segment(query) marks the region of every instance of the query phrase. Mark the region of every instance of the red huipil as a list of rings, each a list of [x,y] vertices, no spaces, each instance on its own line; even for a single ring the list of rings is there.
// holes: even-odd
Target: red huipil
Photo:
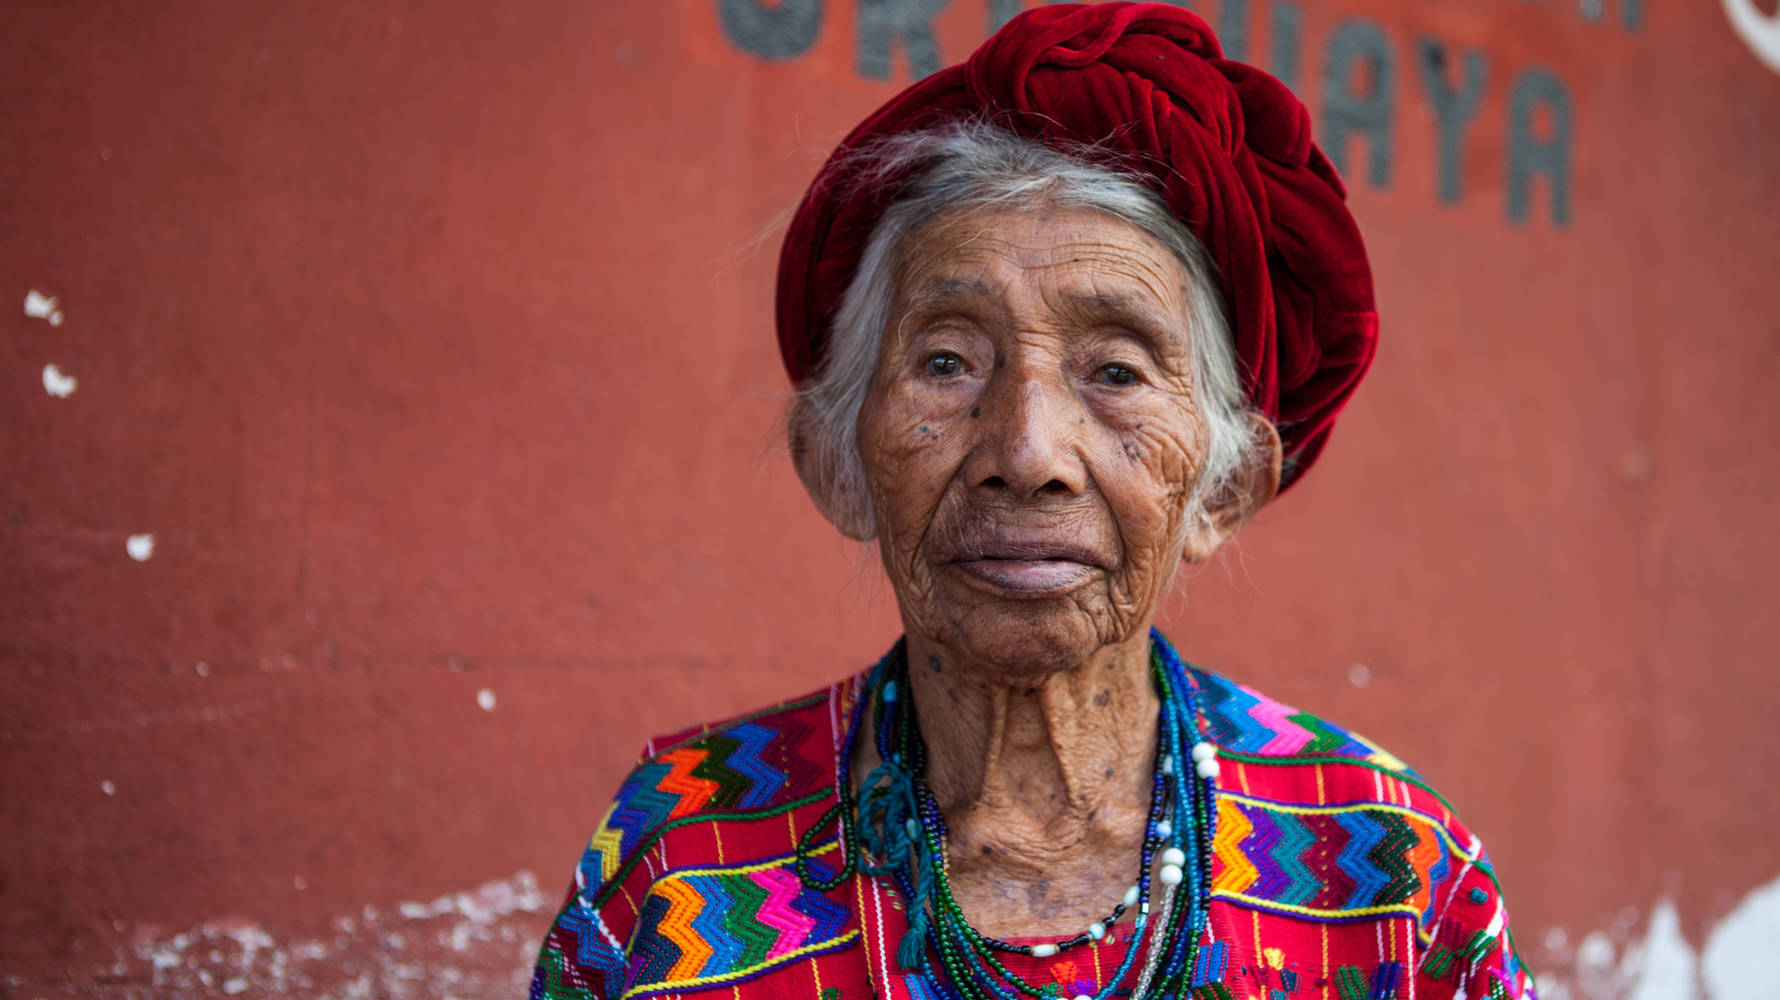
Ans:
[[[835,803],[839,755],[864,676],[764,711],[651,742],[591,840],[566,901],[542,946],[530,992],[532,999],[678,997],[920,1000],[937,994],[920,977],[900,971],[894,953],[907,925],[901,899],[886,881],[858,874],[827,893],[805,886],[793,867],[800,840]],[[1220,753],[1209,923],[1200,940],[1192,992],[1194,1000],[1379,1000],[1534,996],[1534,984],[1513,949],[1503,903],[1485,852],[1442,799],[1398,759],[1358,736],[1213,674],[1199,672],[1206,732]],[[1009,954],[1006,964],[1044,994],[1071,997],[1098,992],[1123,957],[1132,925],[1127,917],[1101,942],[1042,959]],[[805,849],[818,877],[838,871],[843,849],[833,825]],[[1136,968],[1117,989],[1129,992]]]

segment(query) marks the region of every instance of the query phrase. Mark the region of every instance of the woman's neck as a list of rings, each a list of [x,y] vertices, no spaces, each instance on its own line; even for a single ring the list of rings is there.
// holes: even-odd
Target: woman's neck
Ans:
[[[949,823],[950,877],[958,901],[981,931],[999,936],[1070,934],[1103,917],[1136,877],[1149,802],[1159,706],[1150,673],[1148,630],[1122,645],[1106,647],[1081,665],[1040,678],[1013,677],[968,661],[945,647],[911,635],[908,642],[910,684],[927,750],[926,782]]]

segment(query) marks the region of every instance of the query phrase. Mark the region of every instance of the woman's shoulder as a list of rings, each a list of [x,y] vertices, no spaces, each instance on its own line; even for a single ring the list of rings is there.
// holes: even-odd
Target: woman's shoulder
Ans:
[[[622,782],[583,859],[582,870],[610,883],[624,864],[674,828],[728,819],[745,820],[774,816],[829,797],[834,790],[836,741],[854,693],[850,682],[843,682],[758,710],[657,737],[647,742],[636,765]]]
[[[1529,995],[1532,988],[1507,935],[1507,913],[1487,851],[1446,800],[1397,756],[1350,730],[1215,674],[1196,671],[1206,736],[1218,748],[1217,807],[1212,898],[1281,921],[1307,921],[1340,927],[1365,927],[1366,920],[1401,919],[1413,928],[1419,953],[1413,967],[1372,973],[1387,979],[1411,973],[1431,997],[1486,973],[1506,997]]]
[[[1451,820],[1451,807],[1413,768],[1379,744],[1339,724],[1277,700],[1252,687],[1208,671],[1194,669],[1207,739],[1217,747],[1219,758],[1251,787],[1263,785],[1267,794],[1324,806],[1334,801],[1374,801],[1406,807],[1418,792],[1438,805],[1433,811]],[[1407,793],[1398,785],[1416,790]]]
[[[532,988],[532,997],[595,997],[693,990],[760,977],[799,961],[845,949],[857,935],[837,898],[804,885],[804,873],[822,881],[834,875],[832,847],[821,845],[802,852],[798,832],[819,829],[836,791],[836,743],[857,696],[857,684],[848,681],[753,712],[651,739],[621,785],[578,861],[573,884],[540,952]]]
[[[1219,762],[1218,792],[1226,808],[1247,817],[1265,817],[1287,825],[1367,827],[1407,842],[1412,839],[1430,847],[1436,842],[1454,856],[1482,863],[1482,847],[1446,798],[1400,758],[1373,741],[1338,724],[1269,697],[1254,688],[1210,672],[1195,670],[1207,739],[1217,747]]]

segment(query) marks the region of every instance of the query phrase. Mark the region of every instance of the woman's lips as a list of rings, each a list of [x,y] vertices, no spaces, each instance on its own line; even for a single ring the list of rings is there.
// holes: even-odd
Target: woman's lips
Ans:
[[[1034,598],[1056,596],[1069,592],[1084,583],[1097,571],[1097,567],[1070,559],[1049,559],[1039,560],[1021,559],[979,558],[958,560],[950,564],[973,581],[1001,595],[1020,598]]]
[[[1083,584],[1100,569],[1100,560],[1092,550],[1075,542],[1033,538],[1019,539],[1000,538],[963,545],[949,563],[976,584],[999,595],[1018,598],[1050,597],[1066,593]]]

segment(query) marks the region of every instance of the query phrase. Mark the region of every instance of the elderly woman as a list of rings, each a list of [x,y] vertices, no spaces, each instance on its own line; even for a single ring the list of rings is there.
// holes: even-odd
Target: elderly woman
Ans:
[[[651,742],[593,837],[536,967],[532,997],[1048,997],[1341,998],[1531,996],[1485,852],[1442,800],[1398,760],[1356,735],[1184,662],[1150,623],[1180,565],[1200,562],[1311,465],[1372,355],[1376,327],[1368,266],[1338,178],[1309,136],[1306,111],[1275,79],[1226,59],[1198,17],[1164,5],[1052,5],[1018,16],[965,63],[918,83],[861,124],[818,176],[793,222],[780,263],[778,341],[798,391],[788,422],[793,459],[815,504],[844,535],[877,542],[906,633],[875,668],[803,699]]]

